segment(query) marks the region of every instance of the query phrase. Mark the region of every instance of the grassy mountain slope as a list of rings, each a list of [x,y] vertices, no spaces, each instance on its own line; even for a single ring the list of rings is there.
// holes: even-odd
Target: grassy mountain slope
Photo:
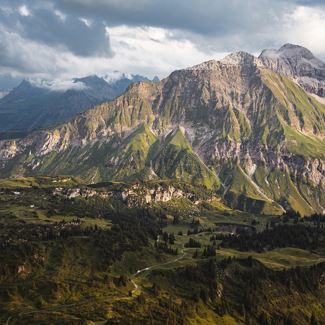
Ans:
[[[225,189],[224,196],[230,206],[237,209],[247,211],[258,211],[259,213],[279,215],[283,213],[283,208],[274,200],[272,196],[265,192],[263,188],[248,175],[244,171],[238,164],[225,166],[224,167],[220,175],[221,179],[222,178]]]
[[[313,96],[309,95],[300,87],[287,77],[277,75],[273,72],[267,70],[263,70],[263,80],[270,89],[274,95],[279,101],[280,105],[276,108],[282,128],[284,133],[287,150],[294,154],[310,157],[325,158],[325,144],[324,140],[325,132],[325,106],[317,101]]]
[[[163,178],[175,178],[185,180],[190,183],[206,186],[208,188],[218,188],[220,184],[218,178],[204,163],[193,150],[191,146],[184,136],[182,129],[178,129],[168,135],[164,144],[163,144],[161,149],[155,157],[153,165],[158,175]]]

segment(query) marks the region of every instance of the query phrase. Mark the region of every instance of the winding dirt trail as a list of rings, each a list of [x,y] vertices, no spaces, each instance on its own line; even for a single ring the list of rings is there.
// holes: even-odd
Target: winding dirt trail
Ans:
[[[134,286],[134,289],[132,290],[132,294],[141,289],[139,285],[135,283],[134,279],[140,275],[141,273],[152,270],[152,269],[156,268],[177,262],[185,257],[184,246],[183,246],[181,250],[181,255],[176,258],[172,260],[162,263],[153,265],[139,270],[132,276],[131,282]]]

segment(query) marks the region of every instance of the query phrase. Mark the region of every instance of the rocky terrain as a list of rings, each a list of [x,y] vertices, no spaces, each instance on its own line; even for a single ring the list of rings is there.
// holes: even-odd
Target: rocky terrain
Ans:
[[[297,45],[286,44],[277,50],[272,49],[263,51],[259,57],[263,65],[277,72],[294,78],[299,85],[307,91],[321,97],[325,97],[325,64],[314,56],[308,49]]]
[[[160,82],[141,82],[131,85],[125,93],[113,101],[101,104],[83,113],[67,123],[51,128],[31,133],[21,139],[0,142],[0,173],[2,177],[39,174],[50,175],[79,175],[89,182],[112,180],[131,182],[138,180],[163,179],[178,179],[192,184],[203,185],[224,197],[232,208],[278,214],[287,209],[294,209],[304,215],[325,211],[325,105],[306,90],[316,92],[296,81],[297,75],[306,76],[309,64],[315,66],[314,77],[322,70],[322,63],[310,55],[303,48],[286,45],[275,55],[273,51],[263,51],[259,59],[243,51],[232,54],[220,61],[212,60],[187,69],[176,71]],[[304,63],[299,60],[287,60],[295,69],[279,63],[284,54],[288,55],[292,53],[301,53]]]
[[[165,185],[165,186],[157,184],[155,186],[147,184],[147,185],[134,184],[129,186],[125,185],[124,188],[107,190],[108,189],[97,190],[89,187],[85,188],[76,187],[72,188],[66,188],[58,187],[53,190],[53,195],[58,195],[70,199],[79,197],[86,198],[96,197],[103,198],[114,198],[123,201],[130,207],[137,207],[147,205],[151,205],[158,202],[168,202],[173,199],[186,198],[195,203],[200,202],[198,196],[194,193],[177,188],[171,185]]]

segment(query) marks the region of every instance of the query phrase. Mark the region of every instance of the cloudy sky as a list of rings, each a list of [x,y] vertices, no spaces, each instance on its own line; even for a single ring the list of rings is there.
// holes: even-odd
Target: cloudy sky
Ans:
[[[164,77],[174,70],[188,66],[213,58],[220,58],[232,51],[243,50],[256,54],[265,48],[277,48],[288,42],[306,46],[325,61],[325,0],[171,0],[8,0],[0,0],[0,91],[6,85],[12,85],[20,78],[67,78],[95,74],[103,75],[115,70],[152,77],[156,75]]]

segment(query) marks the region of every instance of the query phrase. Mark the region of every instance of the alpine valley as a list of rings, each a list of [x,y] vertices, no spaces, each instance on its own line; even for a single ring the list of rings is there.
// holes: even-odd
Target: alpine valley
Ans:
[[[55,91],[25,81],[0,100],[0,134],[0,324],[10,325],[325,325],[325,65],[304,47],[287,44],[278,49],[264,50],[259,57],[243,52],[236,52],[219,61],[213,60],[182,70],[175,71],[161,81],[134,76],[109,83],[95,76],[72,80],[74,89]]]

